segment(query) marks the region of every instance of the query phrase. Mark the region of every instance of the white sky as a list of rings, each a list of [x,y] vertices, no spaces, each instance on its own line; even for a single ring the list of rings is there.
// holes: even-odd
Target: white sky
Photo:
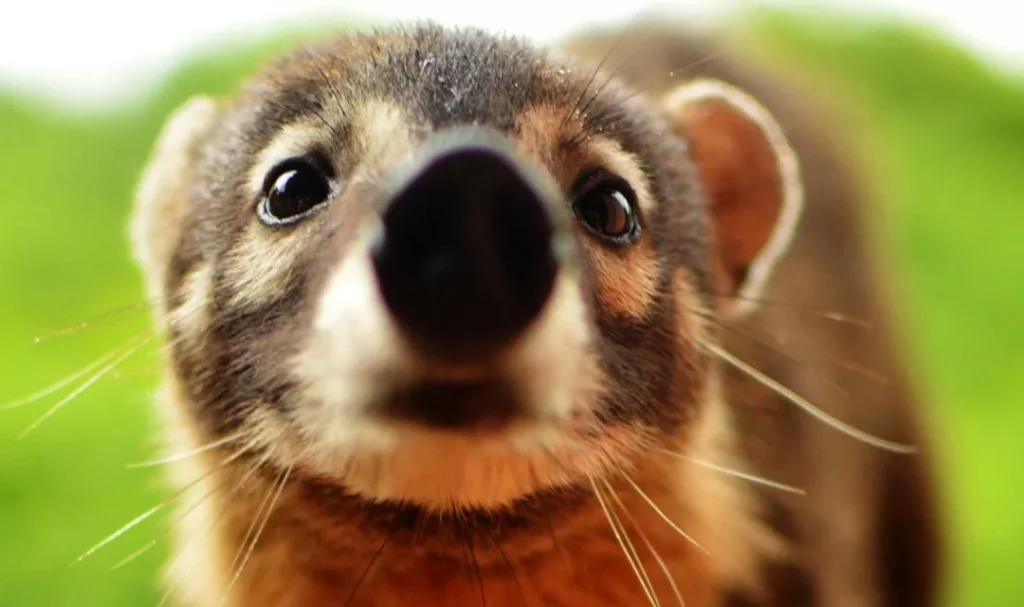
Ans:
[[[17,86],[73,102],[95,102],[137,92],[192,50],[228,38],[269,31],[282,25],[341,20],[352,16],[384,19],[426,17],[448,24],[469,24],[527,35],[540,40],[551,39],[589,22],[612,22],[651,8],[696,16],[714,16],[739,4],[739,0],[679,0],[675,2],[651,2],[623,0],[590,0],[585,2],[557,0],[312,0],[97,0],[7,0],[0,23],[0,84]],[[800,5],[817,8],[832,6],[897,14],[936,27],[996,61],[1017,70],[1024,66],[1024,3],[1017,0],[761,0],[773,5]]]

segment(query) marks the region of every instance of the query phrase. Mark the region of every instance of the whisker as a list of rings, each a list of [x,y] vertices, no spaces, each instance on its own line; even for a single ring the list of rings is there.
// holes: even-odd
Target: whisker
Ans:
[[[161,600],[157,603],[156,607],[165,607],[170,598],[173,594],[172,589],[167,589],[163,594]]]
[[[618,515],[613,505],[609,503],[609,511],[615,523],[622,532],[625,541],[628,549],[639,568],[647,585],[650,589],[656,603],[657,607],[661,607],[660,600],[652,581],[627,530]],[[608,489],[611,494],[609,497],[614,497],[614,491],[604,478],[600,480]]]
[[[262,500],[253,519],[248,526],[246,533],[236,552],[236,554],[228,569],[234,569],[245,552],[246,546],[258,526],[258,523],[267,504],[271,501],[277,479],[276,477]],[[269,458],[269,452],[264,456]]]
[[[4,411],[22,407],[28,405],[46,397],[64,388],[92,372],[124,351],[135,340],[143,334],[138,334],[70,375],[43,389],[14,401],[0,405],[0,411]]]
[[[742,296],[737,294],[717,293],[711,293],[712,296],[727,299],[731,299],[754,303],[764,306],[777,307],[797,311],[815,317],[843,324],[848,324],[869,330],[874,329],[874,323],[867,319],[857,317],[837,311],[803,306],[789,302],[749,296]]]
[[[741,337],[781,357],[795,366],[802,367],[814,372],[815,377],[819,379],[827,386],[844,398],[849,398],[849,392],[829,376],[820,365],[804,360],[799,359],[763,339],[756,335],[754,331],[737,326],[717,321],[713,317],[701,315],[707,320],[714,323],[719,328]],[[776,337],[775,342],[780,341]]]
[[[279,477],[278,481],[272,485],[272,489],[276,488],[273,492],[272,496],[266,509],[266,513],[263,518],[247,549],[244,557],[240,563],[225,592],[220,604],[225,604],[231,591],[241,575],[246,565],[251,557],[258,542],[288,481],[293,468],[289,466]],[[262,509],[262,504],[261,509],[257,513],[258,518]]]
[[[469,531],[465,526],[461,519],[459,519],[461,528],[463,532],[467,547],[469,551],[479,588],[482,606],[486,607],[487,604],[483,579],[480,568],[478,559],[474,549],[471,535]]]
[[[154,539],[149,541],[142,547],[131,553],[118,562],[109,569],[109,572],[113,572],[124,567],[151,550],[157,545],[157,540]]]
[[[711,53],[704,57],[693,61],[681,69],[669,71],[666,77],[660,77],[652,78],[650,82],[635,88],[629,93],[620,99],[616,100],[617,104],[621,105],[633,98],[644,94],[657,87],[671,82],[677,78],[681,78],[687,75],[687,73],[700,66],[720,58],[725,54],[722,52]]]
[[[686,461],[695,465],[757,484],[785,492],[801,495],[806,495],[806,491],[800,488],[762,477],[718,465],[702,459],[678,453],[665,449],[654,449],[657,451],[670,456]]]
[[[695,59],[681,69],[674,70],[668,75],[673,78],[687,76],[695,69],[713,61],[723,58],[727,54],[723,51],[717,51],[708,54],[700,59]]]
[[[349,607],[354,599],[358,590],[366,579],[373,566],[377,561],[383,552],[388,542],[391,538],[393,531],[391,533],[387,534],[371,558],[369,562],[362,572],[345,603],[345,607]]]
[[[321,62],[320,62],[314,52],[306,52],[305,54],[314,66],[326,87],[331,94],[331,100],[334,104],[337,111],[343,113],[345,109],[341,101],[342,97],[334,82],[329,77]],[[315,112],[317,116],[328,128],[336,139],[340,139],[342,135],[337,127],[329,123],[321,113]]]
[[[549,534],[551,538],[553,547],[558,556],[559,560],[568,580],[574,584],[575,580],[573,575],[570,571],[565,555],[558,540],[553,521],[549,512],[544,512]],[[538,487],[542,486],[534,464],[530,461],[527,467],[534,487]],[[546,450],[543,453],[550,461],[555,459],[551,453]],[[556,467],[562,468],[560,462],[553,461]]]
[[[710,552],[692,537],[684,531],[673,521],[664,512],[639,486],[639,485],[623,471],[622,476],[632,487],[641,498],[671,527],[678,533],[696,547],[706,554]]]
[[[625,57],[616,67],[611,70],[603,83],[595,90],[578,110],[579,114],[585,114],[590,107],[612,82],[626,64],[633,60],[640,51],[635,51]]]
[[[589,119],[586,113],[608,87],[614,82],[620,71],[626,64],[635,58],[639,51],[635,51],[627,56],[620,64],[610,71],[606,79],[586,100],[581,107],[576,110],[578,114],[582,115],[584,120],[581,128],[577,134],[570,138],[564,143],[567,145],[577,145],[582,141],[596,132],[602,127],[607,125],[607,121],[602,119],[595,122]]]
[[[236,433],[222,438],[192,450],[185,452],[173,454],[162,458],[127,464],[126,467],[131,469],[158,466],[184,460],[234,442],[246,436],[247,432],[241,431]]]
[[[775,346],[759,336],[755,330],[723,322],[713,315],[698,309],[692,309],[695,313],[707,322],[714,323],[716,327],[732,332],[782,357],[795,364],[817,371],[822,371],[822,367],[806,360],[799,359]],[[854,373],[874,382],[884,385],[890,385],[889,379],[879,372],[841,357],[825,352],[820,352],[821,357],[829,361],[841,369]],[[818,373],[819,377],[838,393],[847,398],[850,394],[836,382],[826,377],[825,373]],[[781,346],[787,342],[774,335],[764,336],[770,338],[772,342]]]
[[[160,539],[165,541],[174,533],[176,525],[216,493],[230,483],[229,478],[209,491],[175,518],[167,525]],[[250,467],[227,497],[229,499],[237,493],[245,483],[269,458],[265,456]],[[157,545],[158,540],[152,540],[143,547],[126,557],[114,567],[114,569],[122,567],[152,549]],[[240,456],[242,452],[234,454],[216,467],[219,468]],[[212,529],[224,514],[223,510],[209,527],[207,531],[212,531]]]
[[[74,390],[49,409],[21,432],[17,438],[22,439],[44,422],[102,378],[155,337],[155,333],[139,341],[138,338],[133,339],[133,344],[123,351],[113,360],[105,365]]]
[[[661,85],[671,85],[674,80],[682,78],[701,65],[719,58],[725,53],[717,52],[695,60],[679,69],[668,71],[667,75],[663,74],[652,75],[646,82],[629,83],[624,95],[609,102],[620,112],[629,100],[642,95]],[[643,48],[637,48],[627,56],[616,68],[612,70],[605,82],[589,97],[582,108],[574,107],[574,111],[581,114],[585,113],[614,79],[626,64],[633,60],[643,52]],[[585,123],[582,131],[568,141],[571,145],[582,140],[589,134],[619,119],[618,114],[610,114],[615,117],[610,121],[608,116],[595,123]]]
[[[455,511],[453,514],[460,536],[463,540],[463,546],[464,568],[469,586],[471,590],[476,588],[476,580],[473,575],[470,552],[468,546],[467,537],[464,527],[464,522],[459,511]]]
[[[549,533],[555,550],[557,554],[562,567],[570,584],[575,584],[575,576],[568,565],[568,561],[558,539],[554,525],[551,519],[550,513],[546,513],[546,519]]]
[[[569,119],[574,115],[581,112],[580,105],[598,75],[605,64],[622,41],[626,33],[624,29],[612,43],[600,61],[598,62],[571,108],[565,115],[560,123],[560,127],[564,128]]]
[[[143,522],[164,508],[168,504],[168,500],[150,508],[127,523],[90,548],[76,559],[74,564],[80,563],[87,558],[122,535]]]
[[[143,301],[121,306],[105,312],[88,320],[81,321],[73,325],[46,332],[31,339],[30,343],[36,344],[59,337],[79,332],[93,327],[98,324],[108,320],[113,320],[143,311],[146,307],[147,303]]]
[[[914,453],[918,449],[914,446],[898,443],[884,439],[858,429],[830,415],[801,396],[766,375],[762,372],[725,351],[725,350],[710,342],[702,342],[702,346],[726,362],[740,370],[763,385],[769,388],[801,409],[834,429],[850,437],[877,448],[897,453]]]
[[[125,524],[88,549],[75,560],[74,564],[80,563],[101,549],[165,508],[198,484],[209,477],[217,470],[231,461],[230,459],[212,468],[177,491],[172,495]],[[245,446],[232,457],[238,457],[252,446]]]
[[[679,603],[680,607],[685,607],[685,602],[670,570],[645,533],[639,524],[631,514],[626,506],[614,491],[608,481],[604,479],[603,483],[610,495],[618,505],[620,509],[643,541],[663,572],[675,595]]]
[[[639,564],[634,562],[633,558],[630,554],[623,539],[623,535],[618,526],[616,526],[609,507],[601,492],[599,487],[593,477],[588,473],[588,477],[594,493],[614,535],[634,572],[651,605],[657,607],[658,603],[651,589],[647,586]]]
[[[488,536],[494,545],[507,566],[512,576],[513,580],[516,585],[522,601],[525,606],[530,606],[523,587],[514,567],[501,545],[494,535],[487,531]]]
[[[262,458],[250,467],[231,491],[223,499],[229,502],[245,487],[247,482],[270,458],[272,453],[268,451]],[[179,550],[182,554],[186,553],[186,549],[199,537],[207,537],[218,525],[228,512],[227,508],[221,508],[219,513],[200,535],[194,535],[186,540]],[[165,539],[173,532],[176,525],[213,495],[213,490],[181,514],[169,526],[163,535]],[[174,589],[168,588],[158,606],[162,607],[170,598]],[[177,565],[176,561],[172,566]]]
[[[826,353],[825,356],[834,362],[838,366],[847,370],[853,372],[882,385],[890,385],[891,383],[888,377],[877,371],[849,360],[830,355]]]

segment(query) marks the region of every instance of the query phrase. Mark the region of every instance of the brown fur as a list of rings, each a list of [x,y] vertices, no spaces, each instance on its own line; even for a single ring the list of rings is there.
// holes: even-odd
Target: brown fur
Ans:
[[[674,85],[636,95],[648,74],[634,69],[590,78],[610,41],[597,35],[567,44],[571,64],[515,40],[424,26],[345,37],[295,54],[262,71],[237,96],[196,120],[175,121],[140,190],[134,240],[162,325],[172,336],[161,399],[173,452],[190,452],[235,433],[237,442],[197,454],[174,467],[177,483],[203,478],[187,495],[169,580],[180,605],[351,605],[643,605],[648,599],[609,524],[606,508],[622,519],[661,605],[674,603],[673,583],[688,606],[713,607],[735,604],[891,605],[930,595],[931,531],[927,525],[898,529],[887,522],[895,508],[930,507],[925,465],[878,453],[794,413],[780,397],[715,360],[703,345],[716,342],[794,387],[821,396],[808,367],[782,364],[737,336],[738,326],[772,334],[791,328],[759,311],[740,319],[731,296],[747,287],[750,268],[780,264],[769,296],[803,303],[822,293],[828,305],[879,315],[858,241],[840,163],[814,153],[816,141],[794,121],[789,106],[764,98],[807,163],[808,222],[789,257],[781,257],[792,228],[782,220],[801,186],[784,169],[792,151],[771,116],[748,111],[742,98],[700,96],[672,105]],[[388,319],[364,260],[382,206],[431,133],[469,124],[495,131],[507,140],[547,201],[568,249],[551,301],[537,320],[491,361],[459,369],[422,357]],[[517,420],[498,434],[444,432],[380,414],[399,391],[428,377],[465,378],[481,374],[502,379],[518,402]],[[254,211],[265,171],[292,153],[324,154],[339,177],[325,208],[296,226],[277,230],[257,222]],[[612,247],[576,226],[567,208],[579,176],[597,168],[617,174],[635,191],[642,232],[632,245]],[[856,404],[835,412],[870,431],[916,438],[908,389],[858,391]],[[898,377],[898,365],[883,332],[851,339],[826,326],[807,336],[806,350],[875,361]],[[763,492],[735,478],[695,465],[688,458],[764,474],[808,489],[804,502]],[[687,39],[668,35],[653,46],[639,29],[620,49],[651,54],[643,63],[656,75],[683,67],[673,50]],[[897,554],[921,580],[913,589],[889,574]],[[821,249],[829,245],[850,256],[843,265]],[[244,542],[249,528],[259,532],[251,551]],[[757,89],[756,78],[734,84]]]

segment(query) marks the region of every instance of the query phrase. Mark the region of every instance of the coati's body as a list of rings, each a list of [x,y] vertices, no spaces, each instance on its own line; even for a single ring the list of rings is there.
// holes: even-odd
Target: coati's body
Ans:
[[[568,57],[481,33],[425,27],[348,37],[295,54],[260,74],[234,101],[194,101],[171,121],[141,188],[134,234],[160,324],[171,337],[162,402],[173,452],[196,452],[174,466],[180,484],[192,483],[171,569],[173,599],[186,606],[229,605],[615,606],[660,605],[932,605],[937,558],[929,461],[925,455],[892,454],[844,436],[727,362],[734,356],[859,429],[920,447],[912,396],[893,348],[862,240],[856,191],[824,132],[771,80],[748,73],[684,34],[645,28],[628,35],[587,35],[567,44]],[[449,260],[460,274],[442,285],[449,301],[407,285],[421,255],[393,251],[402,237],[421,248],[432,237],[484,261]],[[294,203],[278,163],[308,153],[318,156],[302,187],[325,195],[293,224],[274,214]],[[801,487],[807,495],[777,492],[697,464],[702,460]],[[804,308],[830,308],[875,322],[870,330],[810,317]],[[611,511],[629,533],[642,567],[633,567],[608,518]],[[703,73],[750,92],[771,114],[730,87],[684,84]],[[463,198],[499,214],[470,230],[451,226],[479,219]],[[853,375],[834,361],[870,366],[884,384]],[[638,218],[630,240],[609,231],[632,212]],[[489,271],[507,270],[517,286],[489,282]],[[519,302],[500,306],[492,288]]]

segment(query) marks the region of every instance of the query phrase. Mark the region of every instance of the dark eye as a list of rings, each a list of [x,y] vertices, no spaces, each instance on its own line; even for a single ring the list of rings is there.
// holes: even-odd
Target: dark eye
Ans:
[[[273,169],[266,177],[263,190],[263,197],[258,208],[258,213],[261,220],[268,225],[288,225],[297,222],[307,216],[315,209],[329,198],[331,191],[328,175],[321,168],[318,163],[306,158],[296,158],[285,161]]]
[[[635,241],[639,234],[639,225],[635,210],[635,194],[626,182],[620,178],[608,175],[592,175],[585,179],[574,199],[573,210],[586,229],[599,238],[614,244],[628,244]]]

